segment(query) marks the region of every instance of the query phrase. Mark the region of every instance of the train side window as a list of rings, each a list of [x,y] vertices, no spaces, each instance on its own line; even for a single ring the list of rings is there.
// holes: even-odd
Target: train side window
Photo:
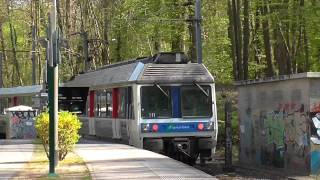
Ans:
[[[118,109],[119,115],[118,117],[122,119],[133,119],[133,114],[132,97],[132,89],[131,87],[127,87],[125,88],[120,88],[119,91],[119,105]]]
[[[97,117],[101,117],[102,114],[101,107],[102,109],[101,104],[101,99],[102,99],[101,97],[103,92],[101,90],[97,90],[95,94],[95,116]]]
[[[100,90],[96,91],[95,112],[96,110],[95,116],[98,117],[106,117],[111,118],[112,116],[112,92],[110,89],[106,89],[104,90]]]
[[[111,118],[112,116],[112,90],[110,89],[109,88],[106,92],[106,117]]]
[[[90,96],[88,92],[86,103],[86,108],[85,106],[86,109],[83,115],[84,116],[88,116],[89,114],[90,108],[89,110]]]
[[[132,94],[133,92],[131,87],[128,87],[127,90],[127,110],[126,115],[127,113],[127,119],[134,119],[133,103],[133,94]]]

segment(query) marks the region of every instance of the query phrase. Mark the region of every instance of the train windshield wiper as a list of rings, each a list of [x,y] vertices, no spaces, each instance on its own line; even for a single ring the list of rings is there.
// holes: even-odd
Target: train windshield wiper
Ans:
[[[160,85],[155,83],[155,86],[160,89],[161,92],[168,98],[169,98],[169,95],[162,89]]]
[[[209,95],[199,84],[195,83],[194,84],[208,97],[209,97]]]

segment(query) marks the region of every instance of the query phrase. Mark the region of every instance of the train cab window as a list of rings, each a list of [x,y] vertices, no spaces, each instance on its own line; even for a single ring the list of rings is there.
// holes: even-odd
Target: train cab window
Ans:
[[[181,90],[182,116],[185,118],[190,118],[207,117],[211,117],[212,115],[212,105],[211,94],[211,90],[210,86],[191,85],[189,86],[182,86]]]
[[[155,85],[157,86],[146,86],[141,88],[141,112],[142,118],[154,119],[159,118],[171,118],[172,116],[172,109],[170,93],[170,87]]]

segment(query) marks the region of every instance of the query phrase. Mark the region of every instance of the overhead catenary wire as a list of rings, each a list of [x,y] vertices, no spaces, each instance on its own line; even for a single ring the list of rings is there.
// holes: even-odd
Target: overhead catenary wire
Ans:
[[[196,19],[194,18],[178,19],[161,18],[157,19],[159,18],[114,18],[114,20],[124,20],[135,21],[152,22],[189,22],[196,21]]]
[[[36,52],[34,53],[47,52],[44,50],[38,51],[24,50],[14,50],[16,51],[14,52],[24,53],[29,53]],[[15,51],[11,50],[0,50],[0,52],[13,52]]]

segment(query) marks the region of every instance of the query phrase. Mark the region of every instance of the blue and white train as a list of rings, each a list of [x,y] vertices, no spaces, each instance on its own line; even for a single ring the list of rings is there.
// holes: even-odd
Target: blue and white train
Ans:
[[[187,61],[186,56],[182,53],[161,53],[152,57],[142,58],[110,65],[101,68],[97,70],[78,75],[72,80],[62,85],[65,87],[89,87],[86,109],[81,118],[83,125],[81,130],[81,134],[86,135],[91,135],[103,138],[107,138],[120,139],[138,148],[142,148],[161,153],[182,161],[190,163],[194,163],[200,155],[200,161],[210,160],[216,145],[218,128],[216,106],[214,78],[203,64],[191,63]],[[77,112],[77,105],[72,108]]]

